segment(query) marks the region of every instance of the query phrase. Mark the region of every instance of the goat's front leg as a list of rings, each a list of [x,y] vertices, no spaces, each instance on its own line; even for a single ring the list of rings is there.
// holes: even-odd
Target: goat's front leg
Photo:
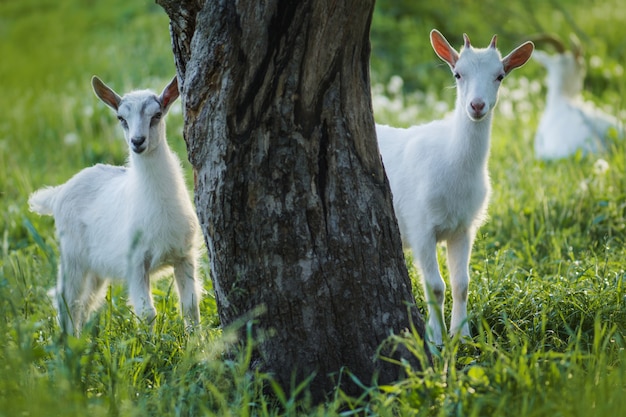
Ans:
[[[201,289],[200,284],[197,279],[196,266],[195,258],[186,258],[174,266],[174,273],[181,305],[181,309],[187,326],[197,326],[200,321],[199,305],[201,294]]]
[[[448,264],[453,302],[450,328],[452,335],[460,333],[463,337],[470,337],[470,334],[467,315],[467,306],[469,283],[469,260],[473,238],[470,232],[466,230],[459,233],[447,240]]]
[[[413,251],[422,277],[424,289],[428,310],[428,327],[431,331],[430,340],[437,345],[442,345],[442,336],[446,330],[443,313],[445,293],[446,286],[440,272],[437,257],[437,243],[435,237],[433,236],[421,242],[417,243],[413,247]]]
[[[129,298],[137,316],[152,326],[154,325],[154,320],[156,316],[156,309],[154,306],[150,290],[150,280],[147,262],[141,262],[132,268],[132,270],[128,278]]]

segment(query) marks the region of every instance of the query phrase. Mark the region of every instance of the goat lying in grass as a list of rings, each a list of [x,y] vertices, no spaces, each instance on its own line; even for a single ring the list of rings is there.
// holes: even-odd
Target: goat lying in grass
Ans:
[[[179,94],[175,77],[159,96],[148,90],[135,91],[121,97],[96,77],[91,82],[96,95],[115,111],[122,126],[130,151],[128,167],[120,167],[100,164],[82,170],[63,185],[40,189],[31,195],[29,202],[32,212],[54,216],[59,241],[60,261],[56,291],[56,302],[61,326],[64,331],[78,334],[91,312],[96,309],[103,299],[108,278],[126,279],[130,302],[138,316],[152,323],[157,313],[150,292],[150,275],[172,265],[183,314],[188,325],[199,324],[199,306],[201,286],[196,274],[198,225],[196,215],[188,195],[180,162],[167,144],[164,116]]]
[[[438,31],[432,30],[431,43],[437,55],[449,65],[456,79],[457,93],[455,110],[451,117],[406,129],[377,125],[378,142],[393,195],[394,207],[403,240],[413,251],[418,268],[424,281],[429,317],[428,322],[429,338],[437,344],[441,344],[445,326],[443,319],[443,308],[445,285],[438,266],[436,245],[441,241],[447,241],[448,262],[453,301],[451,327],[452,334],[470,335],[467,319],[467,304],[469,280],[469,259],[475,234],[485,217],[490,187],[487,166],[493,110],[501,81],[514,69],[524,64],[530,57],[534,48],[531,42],[524,43],[504,58],[498,52],[494,35],[489,48],[474,50],[468,37],[464,34],[464,47],[459,54]]]
[[[557,53],[552,55],[542,51],[536,51],[533,58],[547,69],[547,92],[546,105],[535,136],[535,154],[537,158],[550,160],[571,156],[580,150],[584,153],[596,153],[607,149],[607,140],[611,134],[616,138],[624,135],[623,127],[616,118],[603,112],[590,103],[583,100],[581,96],[585,74],[585,65],[580,44],[574,36],[571,40],[572,50],[568,51],[560,39],[552,35],[534,35],[533,40],[547,42],[555,47]]]

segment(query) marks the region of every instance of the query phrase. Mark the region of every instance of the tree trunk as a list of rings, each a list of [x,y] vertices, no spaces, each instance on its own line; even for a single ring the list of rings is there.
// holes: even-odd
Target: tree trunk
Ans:
[[[263,337],[258,347],[258,364],[288,390],[293,374],[299,382],[313,373],[317,374],[310,386],[314,399],[319,400],[334,388],[339,371],[345,367],[367,384],[376,375],[380,384],[398,379],[400,369],[375,357],[378,348],[389,335],[414,326],[423,337],[424,325],[413,299],[388,185],[376,144],[370,94],[369,67],[369,32],[374,0],[264,1],[186,1],[158,0],[171,18],[171,33],[181,89],[185,121],[184,135],[195,174],[196,204],[210,258],[211,274],[222,325],[226,327],[260,306],[264,308],[255,325]]]

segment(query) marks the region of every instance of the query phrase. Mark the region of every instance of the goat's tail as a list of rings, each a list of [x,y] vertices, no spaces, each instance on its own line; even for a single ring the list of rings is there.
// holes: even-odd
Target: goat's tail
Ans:
[[[28,201],[29,205],[31,211],[43,215],[52,215],[55,198],[57,194],[61,187],[45,187],[38,190],[31,194]]]

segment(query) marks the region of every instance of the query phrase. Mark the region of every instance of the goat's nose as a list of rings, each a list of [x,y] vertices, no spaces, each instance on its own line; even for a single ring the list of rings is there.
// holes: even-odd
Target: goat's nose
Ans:
[[[485,107],[485,105],[484,101],[480,100],[475,100],[470,103],[471,106],[474,111],[478,112],[482,111]]]
[[[131,143],[135,146],[140,146],[144,143],[146,139],[145,136],[137,136],[139,137],[134,137],[131,139]]]

